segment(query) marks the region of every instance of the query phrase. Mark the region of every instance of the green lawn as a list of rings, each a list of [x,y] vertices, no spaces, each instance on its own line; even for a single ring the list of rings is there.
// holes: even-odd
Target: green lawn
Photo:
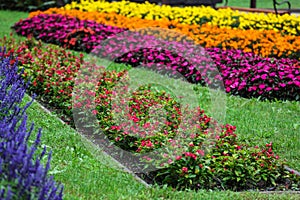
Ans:
[[[228,0],[228,6],[239,7],[243,7],[250,8],[250,0]],[[273,0],[256,0],[256,7],[259,8],[273,8]],[[300,1],[298,0],[289,0],[289,1],[291,4],[291,8],[294,9],[300,9]],[[283,4],[280,6],[277,7],[279,8],[287,8],[287,4]],[[225,0],[223,0],[223,3],[219,4],[218,5],[218,6],[222,6],[225,4]],[[282,2],[282,0],[277,0],[277,2]]]
[[[21,19],[24,19],[28,17],[28,13],[23,12],[11,11],[6,11],[0,10],[0,37],[6,36],[10,34],[11,33],[11,29],[10,28],[13,24]]]
[[[270,195],[251,192],[236,193],[227,191],[223,192],[201,191],[196,193],[192,191],[179,192],[166,188],[162,189],[156,187],[148,188],[134,179],[132,175],[121,170],[116,167],[112,160],[105,156],[90,143],[81,136],[74,130],[60,122],[55,116],[45,112],[38,103],[35,103],[28,109],[29,121],[34,121],[36,129],[40,127],[43,129],[42,143],[53,151],[53,155],[51,171],[57,181],[62,182],[65,186],[65,199],[85,199],[89,200],[108,199],[214,199],[299,199],[299,195],[285,194]],[[255,99],[251,100],[228,96],[226,98],[226,113],[225,122],[237,126],[237,131],[240,138],[248,141],[256,145],[263,145],[267,142],[273,141],[275,150],[281,157],[286,158],[289,162],[291,167],[300,170],[299,158],[300,150],[300,126],[298,117],[300,112],[300,106],[299,102],[261,102]],[[28,14],[20,12],[0,11],[0,38],[10,33],[9,27],[21,18],[26,18]],[[199,98],[199,104],[204,108],[208,108],[207,99],[206,94]],[[184,90],[184,84],[180,84],[182,88],[177,88]]]
[[[284,199],[288,200],[293,199],[297,200],[299,196],[294,194],[262,194],[254,192],[245,192],[239,193],[227,191],[211,192],[213,191],[201,191],[197,192],[189,191],[181,192],[166,188],[157,188],[159,187],[148,188],[134,179],[132,175],[121,170],[109,158],[105,156],[89,142],[74,130],[62,123],[55,116],[44,111],[39,104],[35,102],[28,110],[29,121],[34,121],[36,131],[38,127],[43,127],[42,136],[42,142],[47,148],[52,150],[53,154],[50,173],[55,176],[55,180],[64,184],[65,188],[64,198],[72,200],[79,199],[93,200],[104,199],[114,200],[125,199],[142,199],[146,200],[151,199],[186,199],[205,200],[210,199],[215,200],[219,199],[223,200],[238,199]],[[30,100],[27,96],[26,101]]]

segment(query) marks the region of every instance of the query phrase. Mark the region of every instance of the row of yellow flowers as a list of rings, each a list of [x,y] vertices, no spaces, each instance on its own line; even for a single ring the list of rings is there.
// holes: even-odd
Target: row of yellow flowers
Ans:
[[[286,34],[300,35],[300,18],[293,15],[289,15],[287,14],[278,16],[274,14],[252,13],[245,13],[229,9],[222,9],[216,10],[210,7],[173,7],[166,5],[161,6],[148,3],[135,3],[127,1],[115,2],[110,3],[110,2],[90,0],[81,0],[78,4],[76,1],[66,5],[65,9],[69,10],[76,9],[91,12],[95,11],[108,13],[113,12],[128,17],[137,17],[142,19],[155,20],[162,19],[177,20],[181,23],[186,24],[196,24],[200,25],[204,23],[208,23],[215,26],[222,27],[235,27],[243,30],[247,29],[266,30],[272,30],[279,31]]]
[[[85,12],[77,10],[66,10],[62,8],[52,8],[46,11],[38,11],[30,13],[30,17],[32,17],[42,13],[47,14],[61,14],[76,17],[82,20],[93,20],[98,23],[133,30],[144,28],[155,27],[166,29],[171,29],[177,32],[174,36],[170,36],[170,32],[164,32],[160,31],[159,37],[164,37],[167,39],[175,38],[180,41],[184,36],[193,39],[196,43],[206,47],[221,47],[224,49],[242,49],[246,52],[251,52],[266,57],[295,57],[295,53],[300,52],[300,36],[288,35],[283,36],[279,33],[272,30],[243,30],[228,28],[221,28],[205,24],[201,26],[197,25],[192,25],[182,24],[177,21],[172,21],[164,19],[158,20],[150,20],[133,17],[129,18],[115,13],[102,13],[93,11],[91,12]],[[169,33],[169,36],[164,34]]]

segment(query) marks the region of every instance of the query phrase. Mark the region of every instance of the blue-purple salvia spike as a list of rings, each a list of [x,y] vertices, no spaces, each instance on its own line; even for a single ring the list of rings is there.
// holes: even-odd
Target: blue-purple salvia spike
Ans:
[[[6,185],[1,185],[0,192],[0,199],[11,199],[15,197],[26,199],[43,199],[60,200],[63,196],[63,186],[56,183],[51,176],[48,176],[48,172],[50,168],[51,152],[50,152],[46,166],[41,165],[40,161],[46,153],[46,148],[44,147],[43,151],[40,155],[35,155],[38,148],[41,142],[41,129],[39,129],[36,139],[32,146],[28,146],[28,141],[31,134],[34,130],[34,125],[32,124],[28,130],[27,116],[25,111],[31,104],[33,100],[25,105],[24,107],[19,107],[22,100],[29,85],[29,83],[24,83],[21,77],[24,71],[18,72],[17,64],[10,65],[10,61],[14,57],[2,57],[6,54],[1,50],[6,48],[0,48],[0,134],[1,138],[0,143],[0,170],[1,174],[0,178],[5,180]]]

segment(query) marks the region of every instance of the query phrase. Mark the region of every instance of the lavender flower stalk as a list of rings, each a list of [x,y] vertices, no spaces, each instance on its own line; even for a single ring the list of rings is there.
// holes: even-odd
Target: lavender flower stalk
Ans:
[[[12,66],[11,63],[15,59],[11,57],[4,57],[4,52],[0,47],[0,199],[24,199],[57,200],[62,199],[63,193],[63,186],[57,185],[53,178],[48,176],[48,172],[50,167],[51,153],[49,153],[47,162],[45,167],[40,161],[46,155],[46,151],[45,147],[40,155],[36,155],[36,152],[41,142],[41,129],[39,130],[35,141],[32,146],[27,145],[30,136],[33,132],[34,125],[32,124],[28,131],[27,124],[27,116],[25,112],[32,102],[27,103],[23,108],[20,104],[25,94],[28,83],[25,83],[22,79],[22,72],[18,73],[17,61]]]

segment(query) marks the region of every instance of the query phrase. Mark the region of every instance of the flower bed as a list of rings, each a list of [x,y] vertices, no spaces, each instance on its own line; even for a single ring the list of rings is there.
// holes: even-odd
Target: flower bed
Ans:
[[[142,28],[157,27],[165,29],[170,29],[177,32],[182,33],[181,37],[178,33],[176,39],[179,40],[183,37],[189,37],[195,41],[195,43],[205,47],[217,47],[229,49],[241,49],[246,52],[251,52],[264,57],[278,57],[276,58],[285,57],[299,59],[300,55],[300,36],[288,35],[282,35],[273,30],[264,30],[260,31],[254,30],[240,30],[229,28],[218,28],[218,27],[206,24],[200,26],[196,25],[182,24],[176,21],[163,19],[159,20],[148,20],[135,17],[128,18],[118,14],[112,13],[86,12],[75,10],[69,10],[53,8],[43,12],[39,11],[30,13],[30,17],[34,17],[30,22],[31,26],[25,28],[34,30],[39,20],[36,19],[43,18],[42,14],[58,14],[75,17],[82,20],[93,20],[98,23],[110,26],[114,26],[135,31]],[[16,24],[20,33],[21,31],[18,26],[22,26],[24,23]],[[165,37],[162,34],[158,37]]]
[[[16,24],[15,28],[17,32],[23,36],[27,36],[31,35],[46,42],[55,44],[63,46],[72,49],[79,50],[90,51],[98,45],[100,41],[106,38],[111,35],[114,35],[125,30],[125,29],[99,24],[93,21],[89,20],[79,20],[73,17],[64,16],[58,15],[39,15],[39,17],[29,19],[21,20],[19,24]],[[77,36],[80,40],[78,41]]]
[[[150,67],[155,65],[158,72],[166,67],[182,74],[189,81],[193,83],[210,84],[219,80],[223,81],[226,92],[248,98],[255,97],[261,97],[261,99],[280,100],[299,100],[300,81],[299,68],[299,61],[292,59],[263,58],[252,53],[246,53],[240,50],[222,50],[219,48],[207,48],[202,52],[206,51],[205,56],[200,53],[196,54],[201,48],[187,42],[176,42],[176,33],[168,39],[172,41],[162,40],[147,34],[152,32],[145,30],[138,32],[121,32],[125,30],[114,27],[105,26],[104,35],[110,36],[109,43],[101,43],[103,39],[94,40],[93,44],[87,39],[97,35],[92,28],[84,28],[88,31],[76,31],[76,35],[69,32],[73,29],[68,27],[66,20],[70,19],[71,27],[75,18],[66,17],[59,15],[41,15],[19,22],[15,27],[17,32],[23,34],[22,27],[26,26],[24,35],[33,35],[48,42],[54,41],[58,41],[57,37],[62,37],[58,40],[69,41],[75,41],[70,45],[66,45],[72,49],[79,49],[89,51],[93,45],[93,54],[97,54],[100,57],[136,66],[143,64]],[[63,23],[57,22],[56,27],[64,27],[66,31],[61,30],[57,31],[52,31],[48,34],[43,31],[44,27],[48,27],[49,21],[59,21],[63,18]],[[44,21],[45,23],[39,23],[40,32],[35,30],[36,23],[29,22],[37,22]],[[214,63],[213,67],[202,66],[202,62],[209,63]],[[106,33],[105,29],[114,30],[117,35]],[[182,55],[175,55],[175,49],[180,49]],[[97,53],[97,46],[100,45],[100,49],[106,49]],[[68,35],[68,38],[63,38],[62,35]],[[84,24],[83,22],[77,21],[78,24]],[[212,59],[205,59],[208,55]],[[219,69],[220,75],[215,71]],[[163,50],[157,50],[157,48],[163,48]],[[210,78],[210,74],[216,75]],[[195,55],[191,58],[190,54]],[[42,33],[46,36],[41,36]]]
[[[109,3],[104,1],[86,1],[82,0],[78,3],[74,2],[63,7],[67,10],[76,9],[89,12],[93,11],[109,13],[116,13],[130,18],[133,17],[138,17],[144,19],[157,20],[162,19],[177,20],[181,23],[188,24],[196,24],[201,25],[205,23],[220,27],[229,27],[241,29],[271,30],[274,30],[286,34],[299,35],[300,33],[299,22],[300,24],[300,18],[295,16],[289,15],[277,16],[279,15],[271,14],[244,13],[228,9],[223,9],[215,10],[210,7],[187,7],[179,8],[181,7],[162,6],[146,3],[142,4],[134,3],[126,1]]]
[[[34,93],[39,94],[38,99],[42,102],[57,109],[56,111],[60,113],[63,118],[71,114],[71,104],[70,100],[76,74],[83,63],[83,55],[79,56],[79,57],[61,48],[54,45],[50,45],[44,48],[43,48],[41,43],[31,38],[30,38],[23,42],[18,42],[11,38],[4,38],[0,40],[1,45],[4,45],[8,47],[7,55],[18,55],[18,61],[25,70],[23,76],[25,80],[31,79],[32,85],[27,91],[32,94]],[[67,117],[64,121],[68,121]]]
[[[18,68],[16,62],[14,65],[14,60],[9,57],[5,56],[3,51],[1,49],[0,56],[0,131],[0,169],[1,173],[0,186],[0,199],[46,199],[57,200],[62,199],[63,186],[56,184],[52,177],[47,176],[50,167],[51,153],[48,156],[48,160],[45,167],[42,165],[41,161],[46,152],[46,147],[41,154],[37,154],[37,150],[41,142],[41,130],[39,131],[35,140],[32,146],[28,144],[31,133],[33,133],[33,123],[29,129],[25,111],[32,102],[21,108],[20,104],[25,94],[26,89],[29,85],[24,83],[21,76],[18,72]]]
[[[75,107],[78,113],[85,113],[89,110],[96,115],[101,128],[113,143],[127,151],[135,153],[144,153],[156,151],[155,156],[144,156],[143,159],[146,163],[155,165],[159,170],[147,174],[158,184],[166,184],[178,189],[228,189],[236,191],[251,189],[266,189],[276,185],[277,189],[285,186],[285,181],[289,179],[291,174],[287,173],[278,162],[279,157],[273,153],[272,144],[268,144],[263,148],[251,147],[238,141],[234,126],[229,125],[223,126],[219,125],[202,110],[198,107],[193,111],[178,107],[176,100],[171,97],[166,93],[154,93],[151,85],[137,90],[130,98],[126,98],[127,80],[126,74],[118,74],[114,72],[106,72],[105,76],[101,78],[96,89],[96,112],[84,106],[91,97],[87,92],[77,94]],[[151,112],[149,108],[160,105],[159,110],[167,111],[166,120],[150,121]],[[111,101],[116,98],[113,92],[117,83],[121,87],[117,90],[123,92],[119,95],[125,99],[115,104]],[[90,128],[89,118],[83,116],[79,120]],[[115,121],[116,117],[121,119],[116,125]],[[159,151],[161,147],[164,151]]]
[[[286,59],[262,58],[251,53],[245,53],[239,50],[222,50],[218,48],[205,48],[206,53],[203,56],[201,53],[193,55],[198,49],[188,43],[181,44],[176,42],[166,42],[159,40],[151,36],[145,36],[136,33],[120,35],[113,41],[110,38],[110,43],[106,43],[105,51],[100,51],[100,56],[96,48],[94,53],[101,57],[107,57],[118,62],[123,62],[128,63],[133,66],[137,66],[141,64],[152,68],[153,64],[158,72],[165,67],[168,69],[179,72],[186,77],[186,79],[193,83],[199,83],[212,85],[219,80],[223,82],[227,92],[249,98],[254,97],[259,97],[263,99],[299,100],[300,78],[299,64],[298,60]],[[182,54],[176,55],[173,49],[181,49]],[[156,50],[157,47],[168,47],[163,50]],[[122,43],[117,41],[128,41],[127,45]],[[131,44],[131,51],[128,47],[128,44]],[[113,49],[109,44],[114,43]],[[193,54],[192,58],[188,57],[189,54]],[[207,65],[212,63],[216,65],[211,66]],[[152,47],[146,48],[141,49],[141,47]],[[217,69],[221,74],[216,73]],[[211,60],[206,58],[211,56]],[[208,64],[203,66],[203,62]]]
[[[289,59],[262,58],[252,53],[245,53],[239,50],[222,51],[219,49],[215,48],[208,50],[211,57],[216,63],[224,78],[224,84],[226,88],[226,92],[239,95],[246,98],[255,97],[263,99],[294,100],[299,100],[300,78],[299,62],[297,60]]]
[[[116,124],[112,119],[113,109],[120,109],[121,104],[113,104],[111,100],[114,94],[112,90],[116,83],[123,83],[119,90],[126,92],[126,72],[106,71],[102,69],[100,78],[95,91],[86,91],[76,99],[75,109],[95,109],[91,112],[97,116],[99,125],[113,143],[127,150],[137,153],[150,152],[166,146],[170,150],[175,150],[172,155],[159,154],[159,159],[154,160],[149,157],[143,157],[146,161],[158,167],[158,171],[150,173],[154,181],[160,184],[165,183],[178,189],[229,189],[237,191],[251,189],[267,189],[271,188],[280,190],[284,188],[293,189],[299,188],[299,177],[285,170],[283,161],[273,153],[272,144],[268,144],[263,148],[249,146],[238,141],[234,126],[228,125],[223,126],[218,124],[211,118],[205,115],[204,111],[198,108],[191,111],[188,107],[179,109],[177,100],[173,98],[167,93],[155,92],[149,87],[141,88],[129,99],[125,99],[128,103],[127,111],[131,114],[122,119],[124,123]],[[55,68],[57,72],[65,67],[52,63],[52,57],[43,57],[45,60],[35,58],[52,51],[56,51],[55,58],[60,59],[57,55],[65,56],[63,49],[57,47],[53,50],[54,46],[38,47],[42,51],[37,52],[31,40],[22,43],[20,49],[9,49],[8,55],[15,51],[21,55],[26,56],[31,55],[38,67],[39,62],[49,63],[44,70]],[[160,106],[169,113],[168,121],[161,120],[162,126],[158,126],[150,121],[151,107]],[[80,62],[80,57],[76,57],[74,65],[89,70],[96,67]],[[34,77],[38,77],[39,72],[26,65],[24,73],[30,74]],[[93,96],[96,90],[95,108],[89,106],[86,100]],[[66,102],[71,102],[71,94],[61,93]],[[38,90],[41,99],[49,94]],[[66,82],[72,87],[74,79],[62,80]],[[136,128],[141,126],[147,129],[145,134]],[[42,85],[47,85],[48,79],[41,79]],[[60,85],[53,84],[53,90],[58,90]],[[15,47],[13,41],[9,41],[9,47]],[[32,44],[31,48],[26,48],[24,44]],[[209,150],[205,150],[205,145],[210,145]],[[36,85],[31,85],[33,91]],[[183,115],[191,117],[182,118]],[[22,51],[28,53],[23,55]],[[81,120],[86,120],[84,116]],[[53,95],[52,99],[57,98]],[[145,98],[150,104],[146,103]]]
[[[21,43],[8,39],[1,41],[10,48],[8,54],[18,53],[25,70],[24,78],[34,77],[30,91],[38,93],[41,100],[49,103],[64,114],[72,122],[71,105],[77,113],[77,117],[83,127],[89,130],[103,131],[111,143],[134,154],[155,153],[155,160],[150,156],[143,157],[141,161],[159,169],[147,174],[157,184],[167,184],[177,189],[215,189],[240,191],[252,189],[271,190],[300,190],[300,178],[293,173],[288,172],[284,167],[285,162],[273,153],[272,142],[262,147],[252,147],[237,140],[237,134],[234,126],[219,124],[198,107],[192,110],[188,107],[181,108],[178,100],[166,92],[153,89],[153,84],[138,88],[130,97],[126,96],[128,81],[127,71],[115,72],[83,61],[83,57],[67,52],[62,48],[49,45],[45,47],[31,38]],[[297,41],[297,18],[280,17],[278,22],[263,21],[264,17],[258,18],[262,21],[254,26],[268,24],[264,31],[250,30],[235,30],[228,28],[217,28],[208,24],[218,23],[218,27],[229,26],[244,28],[251,24],[240,26],[243,19],[242,15],[236,16],[229,11],[216,11],[201,7],[203,14],[191,8],[154,7],[148,3],[139,5],[126,2],[115,3],[82,1],[83,6],[73,3],[62,12],[75,16],[79,15],[81,19],[55,14],[39,14],[17,23],[14,27],[19,34],[34,37],[72,49],[85,51],[113,61],[129,64],[133,67],[143,65],[159,72],[179,73],[190,82],[211,85],[221,80],[227,92],[249,98],[256,97],[264,99],[299,100],[300,84],[298,49],[290,51],[288,47],[293,40]],[[79,10],[85,7],[88,11],[92,6],[102,12],[86,14],[73,10],[67,11],[71,6],[78,6]],[[192,42],[184,37],[176,37],[180,34],[167,32],[167,27],[192,37]],[[273,48],[268,40],[273,36],[278,37],[280,47]],[[154,32],[158,29],[146,29],[135,31],[136,27],[147,27],[147,24],[166,29]],[[114,102],[116,85],[123,94],[120,102]],[[153,110],[162,112],[166,118],[152,119]],[[194,45],[195,40],[199,44],[204,41],[210,47],[219,46],[216,48],[204,48]],[[284,31],[282,27],[278,31],[274,28],[279,22],[290,27]],[[86,89],[72,91],[79,82]],[[250,51],[243,43],[250,45],[251,53],[239,50],[241,48]],[[216,38],[206,36],[210,32],[217,34]],[[96,115],[96,123],[91,125],[90,120]],[[281,58],[274,58],[274,54],[280,57],[292,57],[297,59]],[[248,35],[252,34],[255,38],[247,38],[241,34]],[[252,52],[258,53],[272,58],[264,58]],[[93,18],[101,16],[98,20],[102,24],[98,24]],[[198,25],[189,25],[195,22],[202,25],[200,30]],[[200,14],[197,19],[192,12]],[[264,44],[256,44],[254,40],[262,42]],[[95,91],[89,84],[94,83]],[[225,21],[224,13],[229,14]],[[188,29],[195,26],[194,32]],[[100,74],[89,73],[95,70]],[[281,20],[290,18],[291,22]],[[55,9],[44,13],[56,12]],[[234,44],[236,38],[242,38]],[[176,17],[178,21],[170,21]],[[208,41],[202,38],[209,37]],[[162,9],[170,9],[170,12]],[[229,37],[232,31],[233,37]],[[117,14],[112,14],[115,10]]]

